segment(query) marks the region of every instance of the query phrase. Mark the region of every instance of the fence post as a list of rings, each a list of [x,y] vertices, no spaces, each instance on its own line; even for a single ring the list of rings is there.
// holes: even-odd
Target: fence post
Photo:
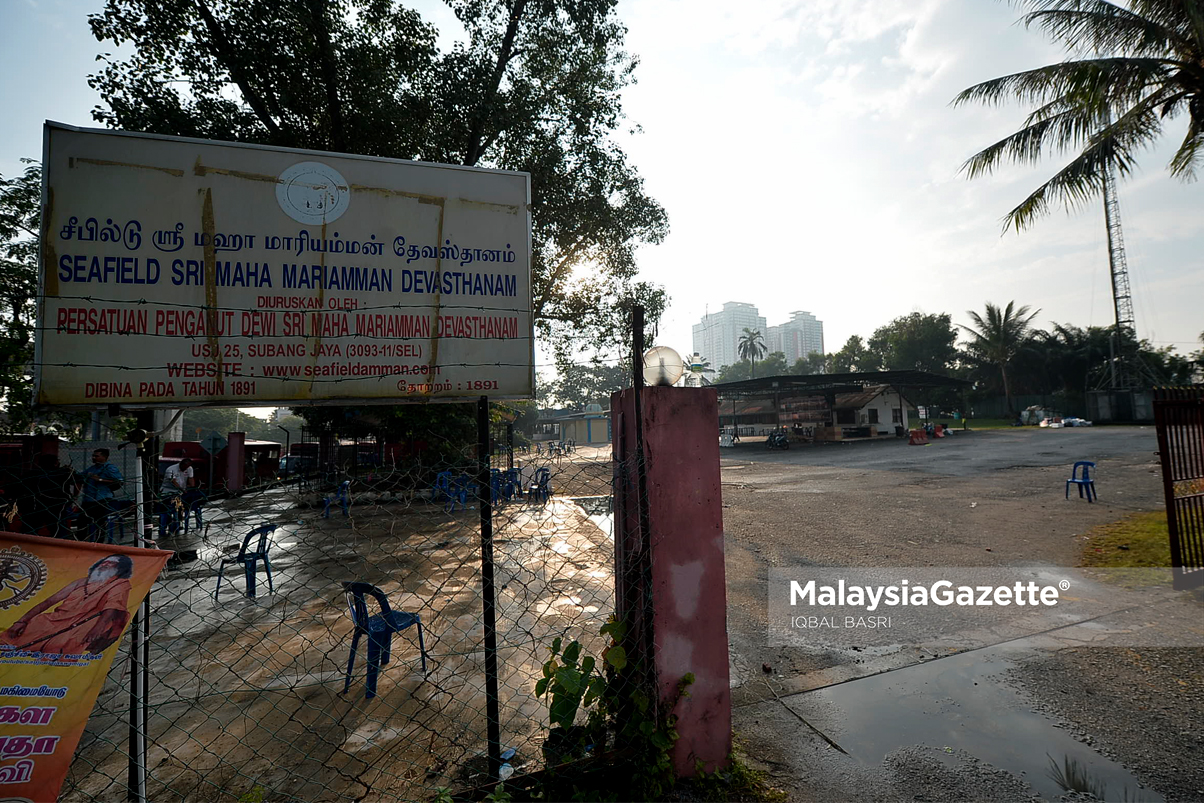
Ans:
[[[482,577],[483,619],[486,681],[486,708],[489,770],[491,778],[498,778],[501,765],[500,726],[496,631],[496,606],[494,574],[490,456],[489,402],[487,396],[481,396],[477,403],[478,456],[478,500],[480,513]]]
[[[129,759],[127,789],[127,800],[133,803],[147,803],[147,731],[148,717],[147,712],[149,673],[150,590],[135,613],[130,629],[130,696]],[[137,435],[131,434],[135,449],[134,474],[133,480],[135,492],[135,545],[141,547],[150,546],[146,528],[150,518],[147,514],[145,480],[143,466],[146,455],[146,442]],[[149,411],[140,411],[140,424],[153,424],[153,419],[147,421]],[[151,453],[157,455],[157,438],[150,438],[149,443],[156,449]],[[104,537],[102,532],[97,539],[103,543]]]

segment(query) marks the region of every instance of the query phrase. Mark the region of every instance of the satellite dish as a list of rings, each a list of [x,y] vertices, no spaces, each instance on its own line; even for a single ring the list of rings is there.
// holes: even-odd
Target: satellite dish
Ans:
[[[685,371],[685,367],[681,356],[672,348],[661,346],[650,348],[643,356],[643,375],[645,383],[652,386],[672,386],[679,380]]]

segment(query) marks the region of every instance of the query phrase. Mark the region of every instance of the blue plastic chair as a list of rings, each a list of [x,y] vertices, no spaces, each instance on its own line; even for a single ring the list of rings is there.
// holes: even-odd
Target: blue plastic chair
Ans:
[[[521,499],[523,496],[521,473],[518,468],[512,468],[504,471],[503,493],[507,501],[512,500],[516,495]]]
[[[495,505],[504,499],[509,501],[511,494],[506,492],[506,477],[504,472],[499,469],[490,469],[490,480],[491,504]]]
[[[334,493],[325,497],[324,502],[324,511],[322,515],[323,518],[329,518],[331,505],[334,501],[338,502],[345,517],[349,517],[349,508],[351,503],[349,490],[350,486],[350,481],[345,479],[338,487]]]
[[[169,532],[173,534],[179,532],[181,514],[186,514],[181,495],[177,494],[173,494],[162,497],[157,504],[159,531],[161,537],[165,537]]]
[[[528,491],[528,500],[532,502],[538,502],[545,505],[550,498],[552,492],[550,482],[550,469],[546,467],[542,467],[537,469],[534,475],[533,480]]]
[[[457,501],[463,509],[467,509],[469,499],[476,497],[476,483],[469,475],[462,473],[455,478],[452,489],[452,498],[450,510],[454,512]]]
[[[390,663],[392,635],[416,624],[423,674],[427,671],[427,655],[425,649],[423,627],[418,614],[391,610],[386,595],[378,588],[366,582],[342,582],[355,629],[352,640],[343,693],[347,692],[350,686],[360,639],[363,634],[368,636],[366,700],[376,696],[378,674],[381,666]],[[367,595],[374,597],[380,607],[380,614],[369,616],[366,600]]]
[[[276,529],[276,525],[266,524],[251,530],[244,539],[236,556],[232,558],[223,558],[220,563],[217,584],[214,595],[216,601],[222,581],[225,567],[230,564],[239,564],[243,565],[246,582],[246,596],[253,599],[256,595],[256,581],[257,561],[263,560],[270,592],[275,593],[268,554],[269,537]],[[256,546],[252,550],[251,541],[258,539]]]
[[[453,479],[454,475],[452,471],[442,471],[437,474],[432,491],[432,501],[437,503],[442,502],[446,505],[451,504]]]
[[[205,494],[201,491],[196,489],[192,489],[185,492],[182,501],[184,508],[184,532],[188,532],[190,519],[194,514],[196,522],[196,528],[203,531],[203,505],[206,500]]]
[[[126,510],[119,510],[110,513],[105,516],[104,525],[106,535],[105,539],[105,543],[112,544],[124,542],[125,538],[125,522]],[[120,532],[120,540],[114,540],[118,531]]]
[[[1087,499],[1089,503],[1098,498],[1093,480],[1090,475],[1090,469],[1095,468],[1096,463],[1089,461],[1079,461],[1074,464],[1072,471],[1072,477],[1066,481],[1066,498],[1069,499],[1069,490],[1072,483],[1078,484],[1079,498],[1083,498],[1085,489]],[[1080,467],[1082,470],[1080,476]]]

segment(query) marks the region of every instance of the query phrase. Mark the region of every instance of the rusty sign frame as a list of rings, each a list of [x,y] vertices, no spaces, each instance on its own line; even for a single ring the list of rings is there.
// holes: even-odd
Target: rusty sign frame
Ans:
[[[534,390],[534,324],[532,311],[530,174],[519,172],[77,127],[47,121],[44,128],[42,222],[34,370],[35,404],[69,407],[162,407],[396,403],[532,397]]]

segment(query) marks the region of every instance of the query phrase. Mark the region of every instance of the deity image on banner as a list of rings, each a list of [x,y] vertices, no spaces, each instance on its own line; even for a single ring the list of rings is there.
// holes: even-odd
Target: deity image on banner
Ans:
[[[66,656],[81,655],[98,655],[119,639],[129,619],[128,602],[131,590],[130,578],[133,572],[133,561],[126,555],[113,554],[96,561],[88,570],[87,575],[68,584],[30,609],[0,635],[0,653],[14,651],[41,652],[44,656],[56,654],[64,661],[74,661]]]

